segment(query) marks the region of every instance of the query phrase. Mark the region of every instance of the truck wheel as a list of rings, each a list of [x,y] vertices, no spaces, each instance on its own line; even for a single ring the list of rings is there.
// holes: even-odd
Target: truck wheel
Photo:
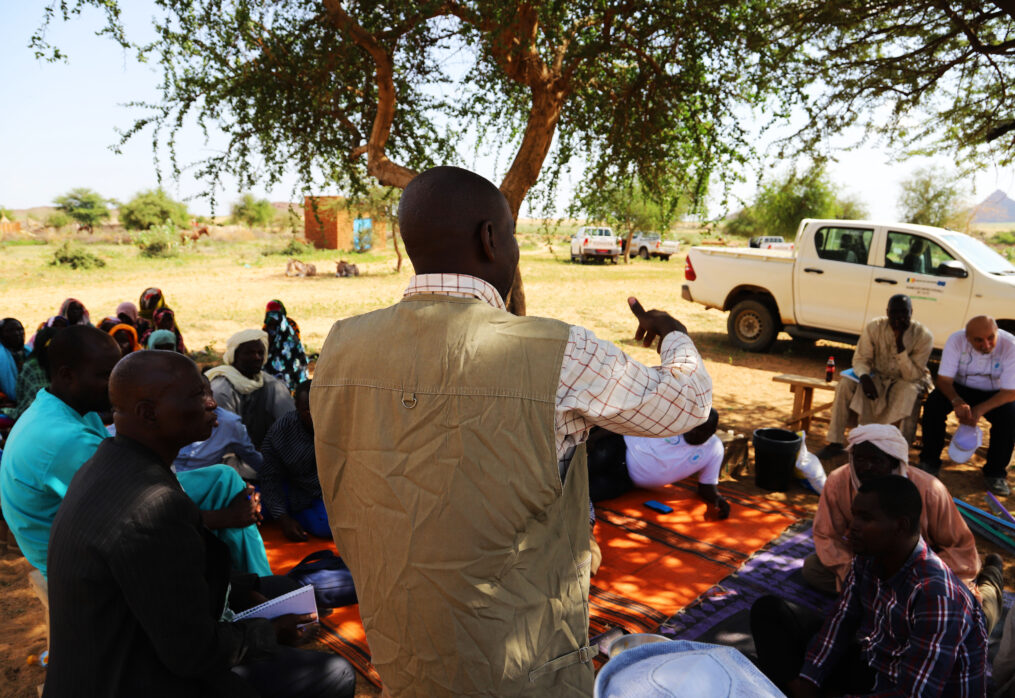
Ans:
[[[767,305],[756,300],[744,300],[736,304],[729,314],[727,326],[729,337],[737,347],[754,352],[767,352],[774,342],[778,332],[778,326],[771,310]]]
[[[570,259],[572,263],[576,263],[579,262],[579,258],[577,255],[571,254],[571,255]]]
[[[642,247],[639,251],[639,255],[641,258],[646,260],[649,259],[649,254],[647,248]]]
[[[671,255],[667,254],[662,254],[664,255],[659,255],[659,258],[664,262],[669,260]]]

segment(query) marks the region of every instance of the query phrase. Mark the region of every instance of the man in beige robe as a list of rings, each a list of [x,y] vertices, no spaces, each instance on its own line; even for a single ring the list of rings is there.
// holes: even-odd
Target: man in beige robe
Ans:
[[[963,519],[946,487],[936,478],[916,468],[907,467],[909,445],[895,426],[870,424],[854,428],[849,435],[849,463],[838,468],[829,475],[821,494],[813,527],[815,553],[805,558],[802,575],[806,583],[815,588],[830,593],[836,593],[841,589],[855,554],[847,539],[852,521],[852,503],[862,482],[891,474],[901,475],[911,480],[919,490],[923,504],[921,519],[921,536],[927,544],[969,588],[982,604],[988,633],[1000,614],[1001,590],[996,582],[1001,577],[984,566],[983,574],[973,535]]]
[[[912,320],[912,303],[908,296],[899,293],[888,300],[887,317],[877,318],[868,323],[860,337],[853,358],[852,367],[857,379],[841,378],[836,388],[827,436],[828,445],[816,454],[824,460],[842,452],[846,427],[851,413],[856,413],[858,424],[874,423],[899,425],[904,419],[912,414],[914,403],[929,385],[928,359],[933,348],[933,335],[920,323]]]

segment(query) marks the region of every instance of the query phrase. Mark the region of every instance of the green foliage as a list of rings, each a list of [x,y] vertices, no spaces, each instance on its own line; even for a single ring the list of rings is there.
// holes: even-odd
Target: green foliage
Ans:
[[[994,244],[1010,246],[1015,246],[1015,230],[1011,231],[1005,231],[999,232],[992,236],[989,241]]]
[[[179,252],[179,235],[176,226],[168,220],[160,225],[154,225],[145,230],[131,232],[132,241],[139,247],[141,256],[148,258],[168,258],[177,256]]]
[[[88,269],[105,267],[106,263],[103,259],[93,254],[80,245],[70,241],[66,241],[54,251],[53,258],[50,262],[50,266],[67,266],[73,269]]]
[[[172,224],[179,228],[185,227],[190,223],[186,205],[171,199],[163,189],[159,188],[140,192],[127,203],[121,206],[119,210],[119,220],[127,229],[145,231],[151,227],[166,224]]]
[[[70,224],[71,219],[65,212],[57,210],[46,216],[45,223],[46,226],[58,229],[62,228]]]
[[[796,140],[805,151],[834,133],[840,133],[852,125],[865,125],[869,133],[886,136],[889,143],[919,152],[952,152],[955,160],[970,168],[986,164],[1005,167],[1015,159],[1015,47],[1012,30],[1015,7],[1000,0],[945,2],[934,0],[841,0],[833,3],[814,0],[790,0],[776,4],[773,32],[799,37],[802,46],[786,57],[797,82],[796,100],[806,108],[810,121]],[[812,90],[800,89],[810,83]]]
[[[268,248],[261,251],[262,256],[273,256],[278,255],[296,257],[304,256],[314,251],[315,247],[312,243],[298,239],[294,236],[289,241],[286,246],[279,248]]]
[[[259,227],[267,227],[275,221],[276,211],[268,199],[256,199],[250,192],[242,195],[241,199],[232,205],[231,217],[234,223],[243,224],[250,228]]]
[[[936,168],[922,168],[900,184],[901,191],[898,205],[903,220],[910,223],[937,226],[944,226],[956,216],[961,202],[960,191],[955,178]]]
[[[0,206],[0,218],[6,218],[11,221],[15,220],[13,210]]]
[[[702,197],[710,179],[735,180],[752,151],[753,125],[742,114],[763,106],[778,113],[787,80],[785,55],[798,47],[796,37],[772,32],[772,0],[737,0],[727,3],[690,3],[673,0],[609,3],[510,2],[506,0],[408,3],[392,0],[343,3],[196,0],[160,3],[152,46],[135,46],[125,37],[116,0],[69,0],[48,10],[30,44],[45,57],[57,53],[45,40],[45,25],[54,18],[69,19],[88,6],[106,13],[107,34],[163,68],[161,95],[155,104],[138,104],[146,113],[123,132],[125,141],[152,126],[157,146],[166,146],[174,175],[187,163],[178,163],[175,137],[182,125],[194,122],[220,135],[223,148],[193,165],[212,191],[227,177],[235,177],[242,189],[261,182],[271,185],[295,169],[306,187],[319,182],[348,182],[362,194],[371,182],[402,187],[420,169],[473,157],[457,150],[464,133],[511,165],[504,179],[504,191],[515,210],[532,186],[551,199],[561,175],[578,157],[585,166],[578,190],[593,190],[605,182],[638,177],[658,200],[667,190],[660,183],[679,177],[687,184],[678,189]]]
[[[854,197],[840,199],[823,166],[813,165],[801,174],[794,168],[781,178],[771,180],[761,186],[754,203],[727,221],[725,231],[729,236],[746,237],[757,235],[780,235],[787,239],[793,238],[801,220],[805,218],[844,218],[857,219],[867,216],[866,206]]]
[[[55,198],[54,202],[58,208],[90,232],[98,225],[111,216],[108,207],[108,200],[93,190],[86,188],[76,188],[63,195]]]

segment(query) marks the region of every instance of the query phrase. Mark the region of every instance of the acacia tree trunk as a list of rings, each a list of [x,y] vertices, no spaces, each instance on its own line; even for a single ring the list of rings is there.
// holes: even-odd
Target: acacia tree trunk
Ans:
[[[400,272],[402,265],[402,256],[398,241],[398,224],[397,215],[389,219],[392,221],[392,239],[397,258],[396,268],[396,272]]]
[[[500,187],[509,204],[516,224],[521,204],[528,192],[535,183],[550,148],[566,95],[559,91],[540,86],[532,89],[532,103],[528,121],[520,147]],[[526,302],[522,276],[519,268],[516,273],[507,301],[508,310],[517,315],[526,315]]]

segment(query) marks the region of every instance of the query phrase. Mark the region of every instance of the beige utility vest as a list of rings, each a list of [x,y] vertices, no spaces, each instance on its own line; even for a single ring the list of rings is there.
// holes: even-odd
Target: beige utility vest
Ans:
[[[578,448],[562,485],[558,469],[554,433],[555,396],[569,327],[555,320],[515,316],[478,300],[419,294],[385,309],[337,322],[328,336],[315,372],[311,400],[320,483],[336,544],[353,573],[372,660],[391,696],[590,696],[594,675],[588,645],[589,538],[587,470],[583,448]]]

